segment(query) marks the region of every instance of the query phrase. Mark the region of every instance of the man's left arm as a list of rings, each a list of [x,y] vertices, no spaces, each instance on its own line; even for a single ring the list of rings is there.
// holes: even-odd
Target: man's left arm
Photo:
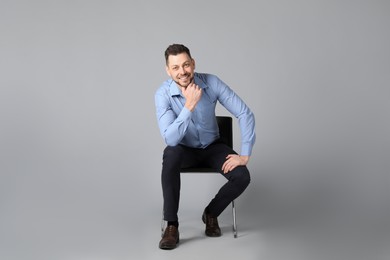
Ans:
[[[219,102],[233,115],[238,119],[241,135],[241,152],[239,155],[235,154],[231,154],[226,157],[226,160],[222,167],[223,172],[226,173],[232,170],[238,166],[247,165],[249,161],[256,138],[255,129],[255,118],[253,113],[241,98],[230,88],[223,82],[220,79],[216,78],[216,84],[215,84]]]

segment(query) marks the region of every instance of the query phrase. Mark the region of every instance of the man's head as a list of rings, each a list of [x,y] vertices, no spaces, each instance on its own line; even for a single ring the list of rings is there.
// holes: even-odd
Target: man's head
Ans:
[[[195,63],[191,56],[190,51],[187,47],[181,44],[173,44],[167,47],[165,52],[166,66],[166,71],[169,76],[180,86],[185,88],[192,82],[194,77]]]

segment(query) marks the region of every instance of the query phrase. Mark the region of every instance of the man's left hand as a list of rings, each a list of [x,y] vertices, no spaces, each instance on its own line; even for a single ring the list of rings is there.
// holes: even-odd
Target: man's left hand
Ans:
[[[222,168],[223,173],[225,174],[233,170],[238,166],[243,166],[247,164],[249,160],[249,156],[242,156],[235,154],[229,154],[226,158],[226,160],[223,165]]]

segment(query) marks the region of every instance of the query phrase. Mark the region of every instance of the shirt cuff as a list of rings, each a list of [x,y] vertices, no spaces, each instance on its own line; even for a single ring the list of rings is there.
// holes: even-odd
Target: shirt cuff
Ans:
[[[185,121],[190,118],[191,118],[191,116],[192,112],[189,109],[185,107],[184,106],[178,117],[178,119]]]
[[[251,156],[253,146],[250,144],[242,144],[241,150],[241,154],[239,155],[246,156]]]

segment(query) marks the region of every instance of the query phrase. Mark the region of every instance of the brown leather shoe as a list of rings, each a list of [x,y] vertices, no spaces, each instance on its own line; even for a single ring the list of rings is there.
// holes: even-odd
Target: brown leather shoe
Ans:
[[[205,210],[202,216],[202,219],[205,224],[206,224],[205,233],[207,236],[212,237],[217,237],[221,236],[221,231],[219,227],[217,217],[213,217],[205,212],[207,211]]]
[[[165,230],[164,234],[163,234],[162,238],[159,243],[159,248],[162,249],[174,249],[179,242],[179,235],[178,228],[172,225],[169,225]]]

